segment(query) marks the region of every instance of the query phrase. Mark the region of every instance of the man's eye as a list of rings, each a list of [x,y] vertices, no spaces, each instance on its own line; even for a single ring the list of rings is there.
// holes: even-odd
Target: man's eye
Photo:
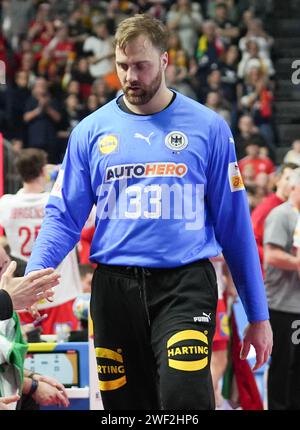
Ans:
[[[138,64],[137,67],[138,70],[142,70],[146,68],[144,67],[146,67],[144,63],[140,63],[142,64]]]

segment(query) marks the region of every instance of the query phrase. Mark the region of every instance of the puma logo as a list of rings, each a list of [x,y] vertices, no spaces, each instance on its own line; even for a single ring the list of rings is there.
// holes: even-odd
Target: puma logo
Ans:
[[[150,139],[151,137],[154,133],[155,132],[151,132],[148,136],[145,136],[140,133],[136,133],[135,132],[134,137],[137,138],[144,140],[150,145],[151,145]]]

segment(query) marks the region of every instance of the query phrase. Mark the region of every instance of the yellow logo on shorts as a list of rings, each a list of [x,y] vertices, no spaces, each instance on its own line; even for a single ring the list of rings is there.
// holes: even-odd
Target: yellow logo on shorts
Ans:
[[[115,152],[117,152],[119,146],[119,142],[117,137],[114,135],[107,135],[98,139],[98,146],[101,153],[105,155]]]
[[[99,387],[101,391],[115,390],[125,385],[127,381],[125,373],[125,367],[124,367],[122,355],[119,350],[118,352],[105,348],[97,347],[95,350],[97,362],[97,367],[99,382]]]
[[[208,363],[208,339],[206,335],[202,332],[194,330],[185,330],[177,333],[170,338],[167,343],[168,355],[168,363],[169,367],[179,370],[188,371],[197,371],[202,369],[206,367]],[[200,359],[188,361],[189,360],[182,360],[183,356],[187,358],[195,355],[200,356],[206,356]],[[190,343],[195,340],[201,342],[202,344],[191,345]],[[173,346],[184,341],[188,341],[188,345],[181,345]],[[175,359],[173,359],[178,357],[182,359],[181,360]]]

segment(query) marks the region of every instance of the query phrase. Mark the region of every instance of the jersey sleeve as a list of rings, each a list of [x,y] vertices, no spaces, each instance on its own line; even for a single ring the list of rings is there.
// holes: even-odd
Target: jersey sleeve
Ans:
[[[52,267],[56,268],[64,258],[74,247],[79,240],[81,232],[85,222],[89,215],[94,201],[90,178],[90,172],[88,158],[88,149],[87,134],[82,131],[82,127],[77,126],[73,131],[70,137],[67,150],[59,173],[50,195],[45,211],[45,216],[38,237],[36,241],[29,261],[26,268],[26,273],[43,268]]]
[[[258,254],[252,227],[247,196],[236,159],[234,141],[230,130],[227,124],[221,117],[217,116],[211,128],[210,143],[211,150],[207,173],[207,204],[213,224],[217,241],[221,245],[225,259],[230,269],[234,282],[248,318],[250,322],[266,320],[269,316],[265,291]]]

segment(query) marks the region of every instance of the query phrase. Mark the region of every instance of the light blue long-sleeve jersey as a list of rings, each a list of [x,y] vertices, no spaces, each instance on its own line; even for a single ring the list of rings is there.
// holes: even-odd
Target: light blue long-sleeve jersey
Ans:
[[[236,161],[234,143],[229,127],[219,115],[200,104],[176,92],[176,99],[162,112],[144,116],[127,113],[120,109],[115,99],[87,117],[76,126],[71,135],[63,163],[46,208],[46,215],[27,268],[27,272],[45,267],[56,267],[79,240],[81,231],[94,203],[97,207],[96,228],[91,248],[91,260],[103,264],[168,268],[184,265],[197,260],[216,256],[222,252],[228,264],[249,320],[255,321],[268,319],[268,310],[256,245],[251,224],[247,198]]]

